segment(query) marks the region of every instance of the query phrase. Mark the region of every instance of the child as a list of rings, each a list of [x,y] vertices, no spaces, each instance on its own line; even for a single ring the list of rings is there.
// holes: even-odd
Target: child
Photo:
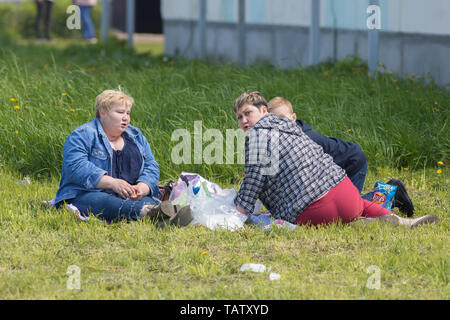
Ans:
[[[308,137],[318,144],[323,148],[324,152],[332,156],[334,162],[346,171],[348,177],[359,191],[361,193],[363,188],[367,171],[367,160],[365,155],[360,146],[356,143],[344,141],[338,138],[325,136],[312,130],[311,126],[302,120],[296,118],[296,114],[293,111],[292,104],[287,100],[281,97],[275,97],[268,102],[268,112],[272,113],[282,118],[287,118],[296,121],[296,123]],[[414,207],[412,202],[406,191],[406,189],[401,181],[397,179],[392,179],[386,184],[397,185],[397,191],[393,201],[392,208],[397,206],[401,212],[405,212],[408,216],[412,216],[414,212]],[[366,195],[363,198],[370,200]]]

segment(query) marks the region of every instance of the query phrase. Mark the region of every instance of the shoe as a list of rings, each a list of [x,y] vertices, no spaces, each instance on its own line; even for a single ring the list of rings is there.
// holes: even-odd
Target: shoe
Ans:
[[[169,201],[164,201],[156,205],[150,204],[145,204],[141,210],[141,214],[140,216],[141,218],[146,217],[156,220],[163,220],[167,219],[174,218],[176,214],[176,212],[180,210],[180,208],[181,207],[172,205]]]
[[[192,212],[189,206],[184,206],[186,207],[181,208],[173,218],[169,219],[171,225],[173,225],[183,227],[188,225],[192,222],[193,218]]]
[[[427,224],[429,224],[437,222],[440,219],[435,215],[426,215],[415,219],[411,219],[413,220],[410,225],[411,228],[414,228],[420,225]]]
[[[189,206],[181,207],[177,205],[172,205],[171,201],[163,201],[157,205],[146,205],[142,208],[140,217],[148,217],[155,221],[156,226],[162,228],[169,225],[179,226],[181,227],[189,225],[192,220],[193,220],[193,216]]]
[[[404,213],[409,217],[413,216],[414,212],[414,206],[410,198],[402,181],[398,179],[392,179],[386,184],[392,185],[397,187],[396,193],[393,200],[392,208],[397,207],[398,207],[400,212]]]
[[[380,221],[384,222],[389,223],[395,226],[402,225],[412,228],[425,224],[429,224],[437,222],[440,219],[435,215],[427,215],[417,218],[413,219],[405,218],[400,217],[394,214],[390,214],[392,215],[387,215],[374,218],[358,217],[354,222],[358,222],[367,225],[376,221]],[[353,226],[353,222],[349,224]]]
[[[192,222],[193,218],[193,216],[191,210],[189,206],[185,206],[177,211],[176,212],[174,216],[162,220],[157,223],[157,227],[163,228],[170,225],[172,226],[183,227],[188,225]]]

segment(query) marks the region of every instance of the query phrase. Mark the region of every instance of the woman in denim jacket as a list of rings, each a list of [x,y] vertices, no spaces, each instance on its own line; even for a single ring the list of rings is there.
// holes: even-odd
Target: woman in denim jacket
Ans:
[[[59,189],[56,195],[55,203],[58,208],[63,202],[72,204],[85,216],[92,214],[100,218],[110,221],[121,219],[130,219],[135,220],[145,215],[152,208],[160,204],[158,184],[160,174],[158,165],[155,160],[148,142],[139,129],[130,125],[130,113],[134,100],[121,91],[107,90],[97,96],[95,101],[96,113],[96,118],[92,121],[80,126],[71,133],[64,144],[62,174]]]

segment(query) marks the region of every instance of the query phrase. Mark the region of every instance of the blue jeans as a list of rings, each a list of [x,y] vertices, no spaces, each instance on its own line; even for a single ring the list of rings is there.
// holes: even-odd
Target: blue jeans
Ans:
[[[87,192],[78,196],[72,200],[71,204],[78,208],[78,209],[83,216],[87,216],[92,214],[99,218],[109,221],[116,221],[121,219],[136,220],[140,217],[141,208],[146,204],[159,204],[160,200],[147,196],[138,201],[133,201],[129,199],[123,199],[115,195],[104,192]]]
[[[364,184],[367,172],[367,161],[365,164],[358,172],[351,176],[348,177],[359,191],[359,193],[361,193],[364,186]]]
[[[80,12],[82,23],[82,31],[83,37],[84,39],[88,39],[95,38],[95,32],[93,23],[91,19],[90,14],[91,6],[79,6],[80,8]]]

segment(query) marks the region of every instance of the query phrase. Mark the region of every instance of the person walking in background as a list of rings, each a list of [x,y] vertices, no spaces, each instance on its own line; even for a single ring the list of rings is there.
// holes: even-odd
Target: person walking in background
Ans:
[[[52,8],[54,0],[35,0],[36,5],[37,9],[37,13],[35,23],[35,30],[37,41],[41,41],[45,39],[51,41],[51,34],[50,36],[51,29],[51,18]],[[45,22],[44,23],[44,37],[42,36],[41,27],[41,21]]]
[[[84,39],[92,43],[97,43],[97,39],[95,35],[95,31],[93,22],[90,15],[91,11],[91,8],[97,4],[97,0],[73,0],[74,3],[79,6],[80,10],[81,17],[82,23],[82,35]]]

